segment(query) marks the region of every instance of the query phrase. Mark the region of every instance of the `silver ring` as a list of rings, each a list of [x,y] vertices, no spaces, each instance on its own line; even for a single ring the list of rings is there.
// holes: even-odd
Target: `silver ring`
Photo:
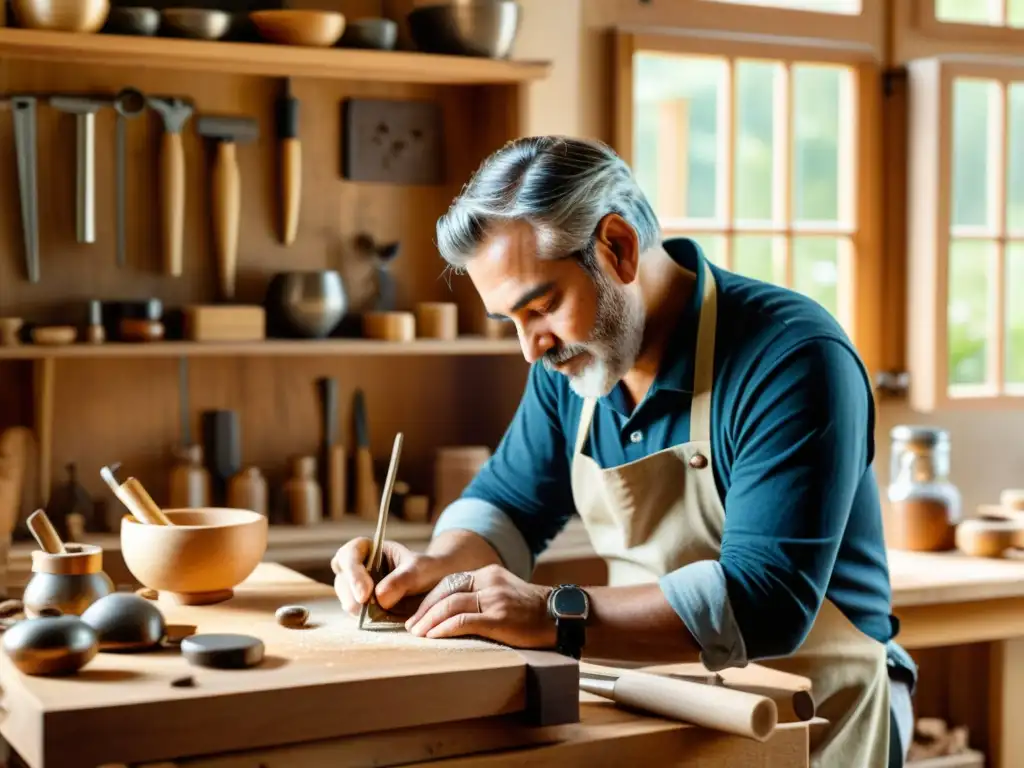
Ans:
[[[457,592],[468,591],[472,583],[473,577],[467,572],[457,572],[446,577],[448,592],[452,594]]]

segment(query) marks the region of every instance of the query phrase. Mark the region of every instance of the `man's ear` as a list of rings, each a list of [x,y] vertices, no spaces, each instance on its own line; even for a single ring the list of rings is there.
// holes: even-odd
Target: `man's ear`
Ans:
[[[599,260],[604,260],[604,266],[617,276],[623,284],[629,284],[635,279],[638,271],[640,252],[637,232],[618,213],[611,213],[604,216],[598,224],[595,235],[597,246],[596,255]]]

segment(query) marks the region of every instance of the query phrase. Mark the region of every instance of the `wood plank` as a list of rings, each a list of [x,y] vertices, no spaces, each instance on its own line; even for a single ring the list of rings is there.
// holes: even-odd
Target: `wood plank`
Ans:
[[[66,346],[47,347],[27,344],[15,347],[0,347],[0,360],[53,358],[102,359],[112,358],[219,357],[251,357],[256,356],[279,357],[435,355],[516,355],[522,353],[518,339],[505,339],[497,340],[474,336],[465,336],[455,340],[439,340],[419,339],[408,342],[395,342],[366,339],[276,340],[241,342],[209,342],[167,341],[140,343],[116,342],[101,344],[78,343]]]
[[[1002,598],[1024,597],[1024,561],[1007,558],[999,559],[974,558],[957,552],[930,553],[889,550],[888,559],[894,606],[899,607],[954,603]]]
[[[546,62],[527,62],[397,51],[380,51],[292,46],[263,43],[208,41],[114,35],[102,35],[5,28],[0,30],[0,57],[52,62],[74,61],[81,65],[95,65],[263,76],[363,80],[381,82],[466,85],[512,83],[535,80],[546,76],[550,68]]]
[[[164,760],[248,748],[266,747],[399,728],[526,712],[528,662],[518,651],[480,640],[466,639],[438,642],[400,632],[376,633],[357,630],[356,619],[343,611],[332,589],[275,564],[261,564],[230,601],[214,606],[186,607],[160,602],[168,623],[197,625],[199,633],[238,632],[260,637],[268,654],[262,666],[242,672],[193,668],[174,651],[136,654],[99,654],[86,668],[71,678],[29,677],[18,672],[5,654],[0,660],[0,675],[8,714],[0,731],[32,768]],[[295,630],[280,627],[272,616],[277,607],[296,602],[310,609],[310,628]],[[563,686],[544,692],[548,700],[559,691],[575,700],[577,688]],[[195,687],[172,687],[170,682],[190,674]],[[532,670],[560,674],[558,664]],[[576,667],[573,660],[558,656],[561,664]]]

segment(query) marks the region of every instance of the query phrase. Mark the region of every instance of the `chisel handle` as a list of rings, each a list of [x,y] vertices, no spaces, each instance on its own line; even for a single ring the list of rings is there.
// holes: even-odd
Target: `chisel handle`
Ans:
[[[166,274],[173,276],[181,276],[183,269],[183,244],[185,189],[185,168],[182,135],[177,132],[164,132],[161,144],[161,174],[164,187],[162,204],[163,226],[163,247]]]
[[[301,142],[296,138],[286,138],[281,140],[280,152],[281,150],[282,236],[284,245],[291,245],[296,240],[299,219],[302,185],[302,164]]]
[[[234,298],[241,200],[240,175],[237,160],[236,143],[228,141],[219,141],[212,174],[212,193],[214,233],[222,298],[229,299]]]

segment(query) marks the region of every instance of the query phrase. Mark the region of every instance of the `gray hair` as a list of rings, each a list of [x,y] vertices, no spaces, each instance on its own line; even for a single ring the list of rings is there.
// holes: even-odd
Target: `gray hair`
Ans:
[[[437,246],[444,260],[455,269],[463,269],[496,222],[527,221],[536,233],[540,258],[562,258],[575,255],[585,262],[592,256],[592,242],[598,223],[606,214],[617,213],[636,231],[641,253],[661,243],[661,231],[653,209],[638,185],[629,166],[609,147],[597,141],[555,136],[517,138],[495,152],[484,161],[445,214],[436,222]]]

